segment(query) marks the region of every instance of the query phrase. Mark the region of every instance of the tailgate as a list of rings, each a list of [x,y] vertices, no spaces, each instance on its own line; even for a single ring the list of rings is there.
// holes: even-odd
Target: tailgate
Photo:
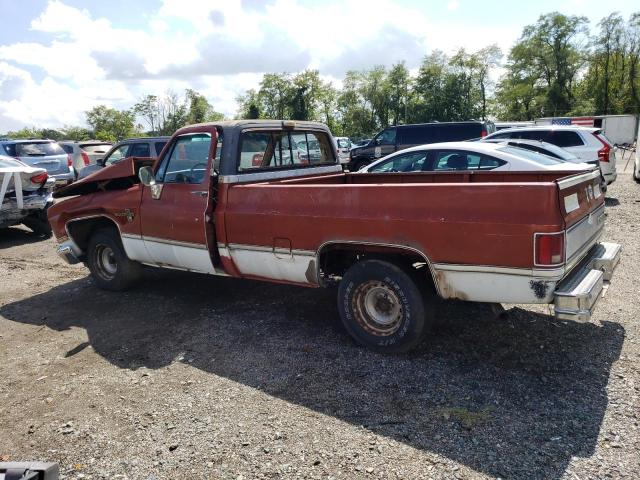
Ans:
[[[560,179],[556,181],[559,188],[559,201],[565,224],[566,235],[565,248],[566,264],[569,270],[580,260],[597,241],[604,227],[605,212],[604,195],[600,187],[600,173],[597,169],[586,173]]]

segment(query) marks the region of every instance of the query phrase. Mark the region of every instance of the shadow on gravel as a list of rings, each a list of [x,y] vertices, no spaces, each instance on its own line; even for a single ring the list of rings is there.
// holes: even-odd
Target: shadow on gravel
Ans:
[[[605,206],[610,207],[615,207],[620,205],[620,201],[616,198],[610,197],[605,197]]]
[[[44,236],[36,234],[29,230],[18,227],[10,227],[8,228],[0,228],[0,249],[3,249],[11,247],[34,243],[46,240]]]
[[[451,303],[440,308],[440,317],[448,319],[446,325],[436,329],[418,350],[406,356],[383,356],[355,346],[342,328],[338,318],[334,292],[160,271],[134,291],[119,294],[100,291],[87,279],[74,281],[33,297],[0,308],[0,314],[13,321],[41,325],[60,331],[73,327],[85,328],[92,349],[120,369],[159,368],[180,360],[206,372],[231,379],[280,398],[365,428],[416,448],[438,453],[486,474],[508,478],[561,478],[571,457],[592,455],[607,403],[606,387],[612,363],[618,358],[625,333],[620,325],[606,321],[603,326],[558,322],[549,317],[517,308],[511,309],[507,318],[499,321],[482,305]],[[66,353],[70,356],[86,346],[81,345]]]

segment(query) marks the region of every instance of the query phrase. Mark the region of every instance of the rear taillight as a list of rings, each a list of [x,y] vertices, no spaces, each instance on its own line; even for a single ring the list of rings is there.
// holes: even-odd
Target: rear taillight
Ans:
[[[598,151],[598,157],[600,162],[609,162],[610,160],[611,147],[608,143],[601,139],[598,135],[594,133],[594,137],[603,145],[603,148]]]
[[[72,167],[73,166],[73,162],[71,154],[67,154],[67,161],[68,167]]]
[[[484,130],[484,128],[481,132],[481,137],[483,138],[487,136],[488,134],[487,130]]]
[[[90,164],[90,160],[88,154],[84,152],[81,152],[82,159],[85,166],[87,166]]]
[[[31,177],[30,178],[31,183],[36,184],[44,185],[47,181],[48,175],[45,171],[43,173],[35,175]]]
[[[535,266],[553,266],[562,264],[564,261],[564,232],[557,233],[539,233],[535,234],[534,259]]]

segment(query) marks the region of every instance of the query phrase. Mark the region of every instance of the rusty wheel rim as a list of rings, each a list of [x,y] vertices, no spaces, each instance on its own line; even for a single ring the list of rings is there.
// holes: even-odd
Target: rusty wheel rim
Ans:
[[[117,262],[113,250],[108,246],[100,244],[96,246],[96,261],[97,273],[104,279],[108,281],[113,279],[117,272]]]
[[[404,315],[404,310],[401,301],[397,294],[389,284],[381,281],[369,281],[358,286],[354,293],[352,303],[356,319],[363,329],[369,333],[378,336],[389,336],[395,333],[401,326]]]

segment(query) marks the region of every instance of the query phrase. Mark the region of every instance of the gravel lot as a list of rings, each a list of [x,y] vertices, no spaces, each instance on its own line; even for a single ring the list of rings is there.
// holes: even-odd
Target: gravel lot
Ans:
[[[624,244],[623,258],[596,312],[597,325],[554,321],[543,307],[508,306],[507,318],[497,319],[487,306],[452,302],[439,308],[440,325],[418,350],[405,356],[383,356],[355,346],[339,322],[334,292],[161,271],[150,272],[144,285],[124,295],[94,289],[83,266],[66,266],[54,255],[54,240],[40,241],[24,229],[14,228],[0,232],[0,456],[5,460],[38,459],[59,462],[64,478],[119,478],[142,479],[189,478],[562,478],[571,479],[636,478],[640,475],[640,392],[638,306],[640,267],[640,187],[626,174],[609,189],[606,239]]]

